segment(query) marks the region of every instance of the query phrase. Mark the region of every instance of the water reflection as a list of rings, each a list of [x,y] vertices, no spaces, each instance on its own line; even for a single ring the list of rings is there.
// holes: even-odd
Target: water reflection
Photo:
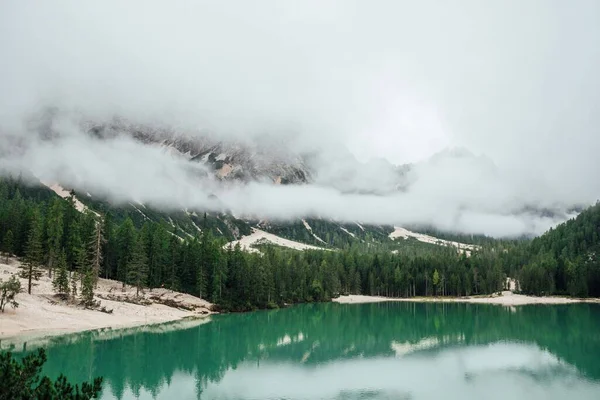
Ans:
[[[486,305],[382,303],[359,305],[324,304],[299,306],[284,310],[214,317],[211,322],[199,325],[195,322],[122,332],[91,332],[54,339],[49,342],[47,373],[55,375],[64,370],[71,379],[78,381],[99,375],[105,377],[106,386],[103,395],[107,399],[141,398],[272,399],[421,399],[446,398],[526,399],[600,398],[600,306],[589,304],[557,306],[531,306],[512,309]]]

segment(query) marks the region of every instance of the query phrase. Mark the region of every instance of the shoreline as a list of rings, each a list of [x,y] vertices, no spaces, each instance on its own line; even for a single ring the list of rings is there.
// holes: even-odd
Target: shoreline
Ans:
[[[425,297],[403,298],[393,298],[377,296],[353,295],[341,296],[332,300],[332,302],[343,304],[360,304],[386,302],[415,302],[424,303],[428,302],[433,303],[459,303],[486,304],[510,306],[530,305],[534,304],[553,305],[583,303],[600,303],[600,298],[595,298],[583,299],[564,297],[555,297],[551,296],[543,297],[515,294],[509,291],[503,291],[501,295],[476,296],[468,297]]]
[[[160,288],[145,290],[142,299],[152,304],[147,305],[135,304],[131,302],[135,297],[135,288],[128,286],[123,291],[121,282],[99,278],[94,300],[99,301],[101,306],[113,312],[108,313],[97,310],[87,309],[59,299],[54,295],[51,281],[46,271],[39,281],[35,281],[31,295],[21,291],[15,298],[19,305],[15,310],[8,304],[4,313],[0,313],[0,340],[3,344],[11,342],[21,342],[96,330],[116,330],[146,326],[189,319],[203,319],[214,314],[211,303],[191,295]],[[12,274],[18,273],[19,262],[13,259],[8,264],[0,263],[0,278],[5,280]],[[26,288],[26,279],[20,279],[23,288]]]

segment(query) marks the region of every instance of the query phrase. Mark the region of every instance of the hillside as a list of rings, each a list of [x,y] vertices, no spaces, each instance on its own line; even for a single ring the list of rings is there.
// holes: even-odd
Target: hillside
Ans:
[[[58,184],[44,183],[38,190],[45,191],[43,185],[63,198],[67,198],[72,195],[77,209],[81,212],[89,210],[97,215],[109,213],[114,222],[120,223],[129,217],[137,228],[141,228],[146,221],[160,224],[174,236],[182,240],[197,237],[203,230],[209,230],[213,236],[222,238],[233,243],[243,239],[245,243],[249,241],[253,242],[257,231],[263,231],[271,236],[270,242],[292,248],[297,248],[297,245],[290,245],[287,241],[296,241],[309,248],[330,248],[365,247],[369,246],[388,247],[394,251],[409,245],[414,248],[415,244],[397,240],[393,233],[395,227],[366,224],[337,222],[332,220],[314,218],[298,219],[290,221],[278,221],[256,220],[237,218],[231,214],[185,210],[181,211],[174,210],[170,211],[158,210],[140,203],[115,204],[105,199],[98,198],[89,193],[81,193],[74,190],[68,190]],[[442,238],[428,237],[412,232],[410,236],[416,238],[419,242],[445,246],[451,243],[458,243],[458,249],[475,247],[470,244],[446,241]],[[242,245],[244,249],[250,248]]]
[[[589,296],[596,297],[600,296],[600,203],[581,212],[577,217],[559,225],[533,240],[516,253],[516,257],[522,257],[525,261],[520,277],[523,291],[536,294],[549,293],[567,293],[574,296],[585,297]]]
[[[0,248],[4,254],[19,256],[41,273],[50,275],[60,261],[81,286],[90,275],[125,282],[138,288],[163,288],[191,294],[207,300],[226,310],[248,310],[256,308],[275,307],[293,303],[328,300],[341,294],[383,295],[401,297],[441,295],[462,295],[491,293],[503,288],[504,279],[500,265],[477,251],[468,258],[451,246],[420,242],[414,239],[394,241],[388,237],[390,230],[375,226],[369,227],[359,223],[341,225],[331,221],[321,225],[319,220],[306,219],[291,223],[288,235],[310,240],[320,245],[308,244],[269,233],[266,228],[285,233],[285,228],[280,225],[268,227],[263,220],[253,233],[230,245],[227,237],[213,235],[213,229],[203,229],[204,219],[198,221],[195,234],[177,234],[175,220],[167,214],[135,206],[95,208],[88,196],[77,195],[88,209],[80,211],[73,196],[63,198],[53,191],[42,186],[30,187],[15,179],[1,179],[0,184]],[[350,238],[352,242],[338,248],[327,242],[336,236]],[[98,247],[102,255],[96,269],[91,268]],[[332,227],[334,232],[326,232],[325,227]],[[196,217],[190,212],[183,215]]]

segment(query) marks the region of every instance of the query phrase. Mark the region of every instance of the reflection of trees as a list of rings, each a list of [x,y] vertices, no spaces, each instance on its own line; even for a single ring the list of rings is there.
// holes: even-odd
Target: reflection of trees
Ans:
[[[413,344],[432,343],[439,348],[467,344],[485,344],[503,340],[534,343],[576,367],[589,378],[600,380],[600,365],[595,360],[600,351],[600,306],[587,304],[558,306],[528,306],[511,309],[494,306],[466,304],[383,303],[345,306],[329,303],[298,306],[282,310],[218,316],[210,323],[191,328],[162,333],[143,331],[102,340],[92,332],[56,339],[49,345],[47,373],[54,375],[64,372],[74,381],[88,380],[93,376],[103,376],[117,398],[121,398],[126,386],[136,393],[142,388],[158,395],[163,384],[172,380],[174,373],[178,371],[195,377],[199,394],[208,382],[220,380],[229,368],[235,368],[240,362],[265,360],[304,363],[307,367],[344,358],[395,355],[391,343]]]

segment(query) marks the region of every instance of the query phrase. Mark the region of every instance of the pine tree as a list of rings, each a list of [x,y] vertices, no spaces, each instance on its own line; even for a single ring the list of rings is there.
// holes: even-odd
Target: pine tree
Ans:
[[[70,230],[66,234],[66,239],[65,248],[67,260],[67,269],[77,270],[80,266],[81,256],[80,252],[83,247],[80,232],[80,225],[77,220],[73,220],[70,225]]]
[[[150,242],[150,257],[148,261],[149,269],[148,284],[153,287],[164,287],[167,269],[169,262],[169,236],[168,231],[159,225],[154,230]]]
[[[175,236],[172,236],[170,240],[170,255],[168,277],[168,286],[170,290],[177,290],[179,287],[178,271],[179,259],[179,248],[180,244],[178,240]]]
[[[77,275],[80,281],[80,288],[83,288],[83,280],[86,272],[89,267],[88,257],[87,253],[83,247],[78,247],[74,249],[75,258],[74,260],[73,271],[77,272]]]
[[[63,233],[63,199],[55,199],[50,208],[47,219],[46,228],[47,239],[48,257],[48,266],[49,276],[52,277],[52,271],[56,264],[61,252]]]
[[[53,281],[53,287],[57,294],[69,296],[69,277],[67,269],[66,260],[66,256],[64,248],[60,253],[57,259],[55,275]]]
[[[201,298],[207,295],[206,291],[208,286],[209,276],[213,274],[215,264],[218,258],[218,249],[215,248],[215,244],[211,233],[205,229],[200,242],[200,261],[198,266],[197,281],[197,287],[198,293]]]
[[[435,269],[433,274],[432,281],[434,287],[434,291],[435,295],[437,295],[439,290],[440,277],[439,273],[437,269]]]
[[[136,287],[136,296],[139,296],[139,290],[146,286],[148,271],[147,258],[143,238],[139,237],[135,242],[131,261],[127,264],[128,282]]]
[[[40,267],[43,261],[42,236],[42,227],[38,209],[34,209],[32,216],[31,224],[26,249],[25,257],[21,267],[22,271],[21,276],[28,280],[28,293],[31,294],[32,282],[34,280],[38,280],[42,273]]]
[[[125,288],[125,284],[128,279],[128,265],[130,264],[135,241],[135,228],[132,220],[128,217],[121,225],[116,232],[117,250],[117,279],[123,282],[123,288]]]
[[[67,269],[73,269],[75,265],[77,256],[77,249],[81,247],[80,222],[81,216],[80,212],[75,208],[74,198],[69,197],[64,204],[63,225],[63,232],[64,244],[67,260]]]
[[[94,300],[94,279],[95,275],[92,268],[87,268],[83,274],[82,281],[82,288],[81,293],[82,301],[85,306],[89,306],[93,304]]]
[[[76,299],[77,295],[77,290],[78,276],[77,272],[73,271],[71,274],[70,287],[71,285],[71,297],[73,301]]]
[[[8,263],[9,259],[9,258],[12,254],[14,250],[14,238],[12,230],[8,230],[8,231],[5,235],[2,245],[2,251],[4,252],[5,256],[5,262]]]
[[[91,264],[91,268],[92,278],[93,287],[96,287],[98,279],[100,272],[101,265],[103,258],[102,250],[105,242],[103,231],[103,225],[100,221],[95,224],[95,229],[90,241],[88,244],[89,258]]]

